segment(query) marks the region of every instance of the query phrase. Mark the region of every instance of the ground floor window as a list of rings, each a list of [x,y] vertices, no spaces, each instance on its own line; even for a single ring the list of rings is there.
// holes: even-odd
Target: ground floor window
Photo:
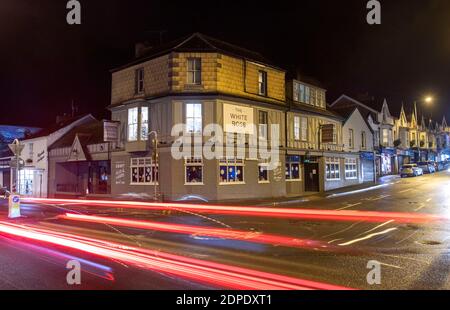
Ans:
[[[340,160],[339,158],[331,157],[327,157],[326,160],[326,179],[330,181],[331,180],[340,180]]]
[[[286,180],[291,181],[301,180],[301,165],[300,156],[287,156],[286,159]]]
[[[347,158],[349,159],[345,159],[345,178],[348,179],[357,179],[357,159],[355,158]]]
[[[135,158],[131,159],[131,185],[142,185],[153,184],[155,181],[158,182],[158,169],[157,165],[153,162],[152,158]]]
[[[220,162],[219,174],[220,176],[220,183],[227,184],[240,183],[244,183],[244,171],[245,165],[243,159],[231,158],[226,159],[221,159]]]
[[[203,162],[202,158],[186,158],[185,161],[185,183],[188,184],[203,184]]]
[[[269,183],[269,174],[268,169],[269,163],[268,165],[267,161],[260,161],[258,164],[258,182],[261,183]]]
[[[19,171],[19,191],[21,195],[33,195],[33,191],[34,171],[32,170],[25,169]]]

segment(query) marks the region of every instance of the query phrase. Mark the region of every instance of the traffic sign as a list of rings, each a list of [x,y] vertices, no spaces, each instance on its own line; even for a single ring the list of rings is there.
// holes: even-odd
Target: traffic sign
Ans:
[[[21,196],[12,194],[9,198],[9,208],[8,217],[12,219],[21,217],[20,208],[20,197]]]

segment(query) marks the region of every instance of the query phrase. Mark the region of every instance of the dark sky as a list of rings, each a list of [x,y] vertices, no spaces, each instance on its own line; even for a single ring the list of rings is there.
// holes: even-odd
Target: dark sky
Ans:
[[[109,116],[105,109],[110,99],[110,69],[129,60],[133,55],[134,42],[147,38],[158,45],[159,35],[154,31],[165,30],[163,40],[167,41],[198,31],[260,52],[286,69],[296,69],[321,81],[328,89],[329,101],[341,93],[367,92],[378,97],[387,97],[396,112],[402,100],[408,103],[429,93],[437,98],[432,110],[440,121],[443,111],[450,117],[450,0],[382,0],[382,26],[369,26],[366,22],[366,0],[226,1],[217,0],[206,2],[186,1],[82,0],[82,26],[69,26],[66,22],[66,0],[0,0],[0,106],[0,124],[13,124],[45,126],[54,120],[56,114],[70,111],[70,102],[73,97],[82,113],[91,112],[100,118]]]

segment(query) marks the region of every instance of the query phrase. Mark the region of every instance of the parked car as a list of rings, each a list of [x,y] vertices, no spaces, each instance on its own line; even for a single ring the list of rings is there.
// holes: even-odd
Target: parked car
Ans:
[[[420,162],[417,164],[419,168],[422,168],[424,174],[428,174],[435,173],[436,171],[434,164],[431,162]]]
[[[0,188],[0,199],[8,199],[10,195],[10,192],[5,188]]]
[[[418,176],[423,175],[423,169],[417,166],[417,164],[407,164],[403,165],[400,171],[400,175],[402,178],[405,177],[414,177]]]

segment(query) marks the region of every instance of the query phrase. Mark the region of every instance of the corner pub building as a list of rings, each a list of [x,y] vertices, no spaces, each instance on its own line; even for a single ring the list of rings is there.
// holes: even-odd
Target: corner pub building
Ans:
[[[349,181],[345,179],[346,154],[342,152],[341,119],[326,109],[325,92],[322,88],[303,85],[302,90],[308,89],[308,100],[300,100],[305,94],[290,96],[291,100],[286,100],[286,92],[300,91],[300,85],[286,86],[286,72],[271,63],[258,53],[195,32],[195,34],[167,44],[152,48],[136,45],[136,58],[129,63],[112,71],[112,89],[110,110],[112,114],[112,120],[120,123],[117,146],[111,153],[111,195],[117,197],[129,196],[152,199],[156,181],[161,196],[167,200],[175,200],[194,195],[209,200],[247,199],[278,197],[302,194],[305,190],[304,162],[307,157],[315,163],[308,164],[308,177],[318,178],[318,186],[307,186],[306,190],[324,191],[331,188],[353,184],[361,179],[357,176]],[[269,146],[278,146],[280,165],[274,170],[266,170],[267,162],[252,155],[250,145],[235,142],[237,148],[244,148],[245,158],[225,157],[210,160],[196,154],[179,159],[172,158],[171,149],[177,137],[172,135],[172,127],[178,124],[185,124],[186,130],[204,144],[211,138],[201,135],[206,125],[217,124],[225,128],[229,125],[229,111],[237,111],[243,114],[250,125],[255,125],[258,137],[264,138]],[[334,139],[331,143],[320,144],[316,129],[322,124],[332,124]],[[157,166],[153,157],[153,131],[158,134],[158,148],[159,158]],[[271,137],[271,125],[279,125],[279,137]]]

